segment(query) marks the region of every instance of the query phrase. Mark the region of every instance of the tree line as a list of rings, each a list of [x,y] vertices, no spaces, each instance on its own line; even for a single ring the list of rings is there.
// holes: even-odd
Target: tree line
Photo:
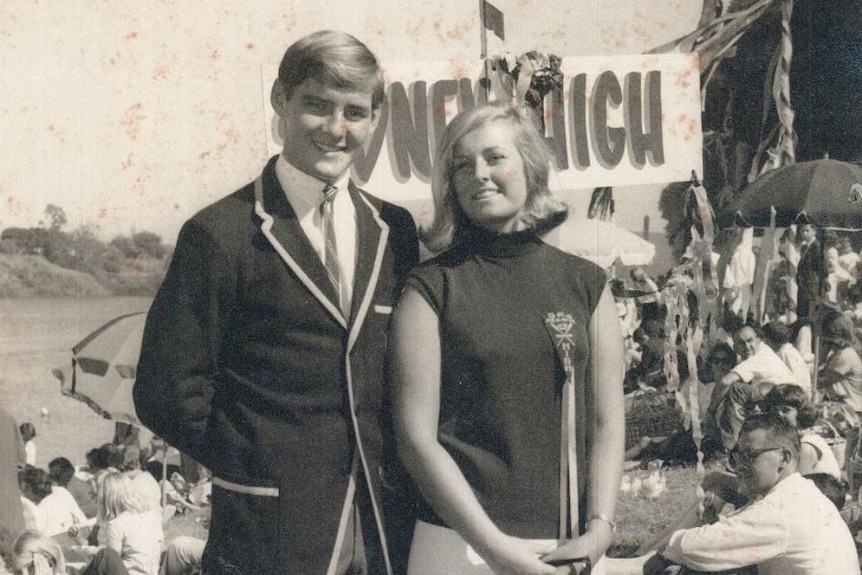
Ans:
[[[159,235],[148,231],[133,232],[128,235],[118,235],[106,243],[97,238],[95,226],[85,224],[68,231],[68,219],[62,207],[50,203],[45,210],[45,217],[37,226],[28,228],[10,227],[0,232],[0,254],[37,255],[58,266],[92,275],[103,285],[118,295],[148,295],[155,292],[163,277],[173,249],[165,245]]]

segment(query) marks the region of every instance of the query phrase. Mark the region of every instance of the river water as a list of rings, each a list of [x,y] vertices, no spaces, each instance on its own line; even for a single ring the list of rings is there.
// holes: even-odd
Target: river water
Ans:
[[[121,314],[148,310],[152,298],[130,297],[106,297],[102,298],[36,298],[0,299],[0,403],[21,423],[27,420],[36,426],[37,465],[44,468],[51,459],[62,455],[76,464],[83,464],[86,451],[111,440],[113,435],[113,423],[100,417],[83,403],[61,395],[59,381],[51,374],[51,370],[71,363],[71,347],[105,322]],[[47,416],[43,415],[43,408],[47,408]]]

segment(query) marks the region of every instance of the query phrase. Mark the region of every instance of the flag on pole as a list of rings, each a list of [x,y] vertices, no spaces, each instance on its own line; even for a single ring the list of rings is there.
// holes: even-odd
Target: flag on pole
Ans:
[[[483,0],[482,18],[484,28],[491,31],[501,40],[505,40],[504,19],[503,13],[497,8],[491,4],[487,0]]]

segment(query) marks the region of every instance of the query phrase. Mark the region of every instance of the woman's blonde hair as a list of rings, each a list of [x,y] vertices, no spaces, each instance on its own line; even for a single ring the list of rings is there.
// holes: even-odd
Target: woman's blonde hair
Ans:
[[[432,190],[435,207],[434,219],[428,229],[422,231],[422,238],[427,247],[434,252],[442,251],[457,241],[470,223],[458,203],[452,181],[454,157],[457,146],[466,135],[492,122],[506,122],[512,129],[512,140],[518,150],[523,161],[527,188],[527,198],[521,217],[526,227],[544,233],[563,222],[568,214],[568,207],[553,197],[548,187],[551,155],[542,137],[537,131],[532,120],[519,110],[507,105],[488,104],[467,109],[458,114],[449,124],[443,134],[437,149],[432,177]]]
[[[19,571],[24,571],[33,564],[35,555],[43,555],[48,561],[55,575],[65,575],[65,564],[62,549],[58,543],[37,530],[25,530],[16,539],[13,544],[12,549],[14,560],[14,568]]]
[[[149,511],[151,507],[146,497],[140,490],[136,489],[130,476],[124,472],[113,470],[105,473],[99,481],[97,499],[98,507],[98,515],[101,520],[108,521],[114,519],[123,512],[142,513]]]

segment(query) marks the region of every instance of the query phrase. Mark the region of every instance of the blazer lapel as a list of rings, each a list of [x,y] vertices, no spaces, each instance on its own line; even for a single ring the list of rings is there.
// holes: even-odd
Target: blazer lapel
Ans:
[[[357,257],[350,322],[351,326],[350,342],[354,341],[373,299],[382,265],[390,228],[380,217],[377,210],[351,182],[349,189],[356,212],[357,220]]]
[[[285,263],[313,295],[343,327],[347,328],[347,322],[339,307],[337,294],[327,276],[325,268],[307,238],[273,173],[267,169],[262,176],[257,178],[254,183],[255,201],[255,212],[261,220],[261,231]]]

